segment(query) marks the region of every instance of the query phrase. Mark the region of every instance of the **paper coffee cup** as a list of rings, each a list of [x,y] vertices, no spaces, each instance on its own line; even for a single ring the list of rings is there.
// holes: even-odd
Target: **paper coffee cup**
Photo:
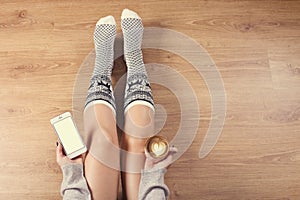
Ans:
[[[148,138],[146,142],[146,148],[145,148],[148,153],[149,153],[152,158],[157,159],[161,159],[168,155],[169,149],[169,144],[166,138],[165,138],[161,136],[153,136],[149,138]]]

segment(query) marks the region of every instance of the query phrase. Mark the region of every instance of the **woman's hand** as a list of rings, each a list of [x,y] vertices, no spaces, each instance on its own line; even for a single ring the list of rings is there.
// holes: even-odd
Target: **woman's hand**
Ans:
[[[172,159],[174,154],[177,153],[178,149],[177,148],[173,146],[172,148],[171,146],[168,154],[164,159],[160,160],[159,160],[152,158],[150,154],[146,151],[145,152],[146,158],[144,170],[148,170],[161,169],[166,168],[172,163]]]
[[[70,159],[66,156],[64,154],[62,145],[57,141],[56,158],[56,160],[59,166],[61,167],[67,164],[77,164],[75,163],[83,164],[83,160],[82,156],[80,156],[71,160],[72,159]]]

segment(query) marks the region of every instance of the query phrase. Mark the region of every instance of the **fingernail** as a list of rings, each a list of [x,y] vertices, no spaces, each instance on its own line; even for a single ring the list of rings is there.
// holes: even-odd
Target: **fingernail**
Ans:
[[[56,146],[58,146],[58,142],[56,142]]]

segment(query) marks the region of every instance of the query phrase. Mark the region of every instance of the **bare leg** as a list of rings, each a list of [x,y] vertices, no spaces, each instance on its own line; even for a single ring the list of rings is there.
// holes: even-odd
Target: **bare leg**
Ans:
[[[122,138],[122,148],[130,152],[136,153],[140,153],[144,155],[144,147],[146,138],[146,134],[153,134],[154,113],[152,109],[147,106],[143,105],[135,105],[128,110],[125,114],[125,122],[124,129],[125,133]],[[138,199],[139,186],[141,174],[139,173],[134,173],[122,172],[122,182],[125,187],[124,187],[127,199],[132,200]],[[122,159],[122,166],[130,166],[134,163],[136,169],[137,165],[140,169],[143,169],[144,163],[146,158],[144,157],[138,159],[140,160],[134,159]]]
[[[88,152],[85,161],[85,176],[94,200],[116,200],[118,192],[119,172],[119,162],[120,160],[118,138],[116,129],[115,110],[115,103],[112,88],[111,76],[113,65],[113,48],[116,31],[116,26],[114,18],[110,15],[99,20],[96,25],[94,34],[94,38],[96,55],[95,66],[87,96],[84,114],[84,119],[85,135],[84,139],[88,148]]]
[[[127,81],[125,91],[124,107],[125,109],[124,113],[125,117],[124,132],[123,136],[122,147],[130,153],[125,155],[123,153],[121,160],[123,169],[126,171],[122,173],[122,178],[125,188],[127,199],[134,200],[138,198],[139,185],[140,181],[140,173],[144,166],[145,159],[144,150],[145,141],[153,132],[154,104],[150,85],[144,63],[141,49],[143,33],[143,26],[142,21],[139,15],[131,10],[125,9],[122,13],[121,20],[124,42],[124,55],[127,67]],[[136,156],[131,156],[134,152]]]
[[[101,104],[97,104],[90,107],[85,111],[84,115],[85,131],[90,134],[94,135],[92,141],[95,144],[90,144],[90,150],[87,154],[85,161],[85,176],[90,189],[94,200],[102,199],[105,200],[117,200],[119,177],[119,171],[116,169],[114,169],[110,166],[106,166],[107,163],[103,163],[98,160],[100,159],[105,162],[109,159],[114,161],[118,167],[119,163],[119,152],[115,152],[112,148],[114,147],[118,148],[118,139],[116,129],[115,117],[113,112],[108,106]],[[96,151],[94,156],[92,151]]]

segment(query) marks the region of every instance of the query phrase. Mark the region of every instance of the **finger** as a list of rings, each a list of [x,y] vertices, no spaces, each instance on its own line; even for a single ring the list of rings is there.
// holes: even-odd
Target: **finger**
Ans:
[[[173,154],[175,153],[170,152],[166,158],[165,161],[167,162],[171,162],[173,158]]]
[[[146,157],[150,157],[150,155],[146,149],[144,149],[145,155]]]
[[[148,151],[147,152],[145,148],[145,152],[144,150],[146,158],[150,160],[154,160],[153,159],[149,152]]]
[[[160,160],[156,160],[151,157],[152,158],[154,163],[157,164],[157,163],[170,162],[172,161],[173,155],[177,153],[178,151],[179,150],[175,147],[173,146],[171,147],[170,147],[169,151],[165,158],[164,158]]]
[[[178,150],[175,146],[171,146],[173,147],[170,147],[170,153],[174,154],[178,152]]]
[[[58,144],[56,152],[58,156],[63,157],[63,153],[62,146],[59,141]]]
[[[68,159],[69,162],[82,163],[83,163],[83,159],[81,155],[73,159]],[[66,156],[66,158],[67,158],[67,157]]]
[[[169,152],[167,156],[163,161],[169,165],[172,161],[173,159],[173,155],[177,153],[178,151],[179,150],[175,147],[171,147]]]

